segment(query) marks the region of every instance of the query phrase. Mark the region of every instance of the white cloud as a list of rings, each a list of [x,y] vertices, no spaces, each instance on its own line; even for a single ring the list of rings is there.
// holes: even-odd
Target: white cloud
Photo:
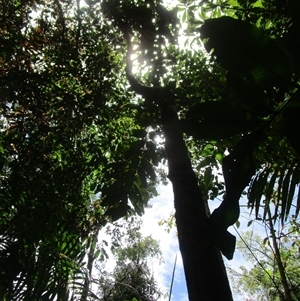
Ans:
[[[145,209],[145,213],[143,216],[143,223],[142,232],[145,236],[150,235],[160,242],[160,248],[162,252],[164,261],[162,264],[157,260],[153,260],[150,262],[150,266],[154,272],[154,274],[159,286],[164,292],[168,292],[170,287],[173,268],[176,254],[179,254],[178,247],[178,243],[175,226],[168,234],[165,226],[160,226],[158,222],[169,218],[170,214],[174,212],[173,192],[171,185],[158,187],[159,196],[152,199],[150,203],[153,207]],[[179,265],[182,265],[179,260],[178,259]]]
[[[144,236],[150,235],[155,239],[159,241],[161,250],[163,255],[164,262],[161,262],[157,259],[153,259],[149,262],[149,266],[153,272],[158,285],[162,290],[165,293],[169,292],[174,264],[175,258],[177,253],[177,261],[175,275],[175,280],[173,284],[172,301],[187,301],[188,299],[182,261],[181,256],[179,251],[176,227],[173,227],[169,233],[166,230],[166,226],[159,226],[159,221],[169,218],[170,214],[174,212],[174,200],[172,186],[170,184],[166,186],[159,186],[158,188],[159,196],[152,199],[150,203],[153,207],[145,209],[145,213],[142,218],[143,224],[141,231]],[[241,215],[240,222],[240,226],[237,230],[239,232],[250,230],[255,226],[256,232],[264,236],[264,229],[257,226],[257,223],[253,223],[250,228],[247,225],[249,218],[249,214],[245,210]],[[225,265],[239,272],[240,266],[250,267],[249,262],[248,264],[237,250],[232,261],[225,260]],[[114,261],[110,260],[105,264],[105,269],[111,271],[114,266]],[[103,239],[110,241],[110,239],[103,230],[100,235],[100,240]],[[234,301],[244,300],[245,296],[240,296],[234,295]],[[238,238],[237,231],[232,227],[228,230]],[[216,207],[221,203],[216,201],[211,204],[214,209]],[[244,204],[243,200],[241,203]]]
[[[166,186],[159,186],[158,188],[159,196],[152,199],[151,202],[152,208],[147,208],[143,217],[143,224],[142,233],[145,235],[151,235],[152,237],[160,242],[160,247],[163,254],[164,263],[159,264],[158,260],[153,260],[150,264],[150,266],[154,272],[154,274],[160,288],[165,292],[169,291],[176,253],[178,255],[175,276],[175,280],[173,286],[172,301],[187,301],[188,299],[182,262],[178,246],[178,241],[175,226],[168,234],[164,226],[159,226],[158,222],[169,217],[171,213],[174,213],[174,200],[172,187],[171,184]],[[238,272],[241,265],[250,268],[249,262],[248,264],[237,250],[232,261],[229,261],[224,258],[225,264]],[[252,229],[247,226],[249,219],[249,212],[244,209],[240,219],[240,227],[237,229],[239,233]],[[232,227],[228,230],[238,238],[238,236],[235,229]],[[245,296],[239,296],[235,295],[234,300],[244,300]],[[215,202],[211,203],[213,209],[217,207],[221,202]],[[264,233],[263,229],[255,225],[258,233]],[[245,204],[245,200],[240,203]]]

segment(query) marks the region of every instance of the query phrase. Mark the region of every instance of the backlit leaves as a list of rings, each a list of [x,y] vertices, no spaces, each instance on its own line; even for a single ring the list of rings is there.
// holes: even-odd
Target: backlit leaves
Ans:
[[[262,123],[254,117],[245,109],[232,106],[227,101],[215,101],[213,102],[205,102],[197,104],[191,107],[187,113],[186,119],[181,121],[183,131],[188,135],[200,139],[212,139],[210,140],[228,138],[255,128]]]
[[[300,186],[300,163],[288,163],[283,166],[275,165],[265,166],[253,179],[250,185],[248,196],[249,198],[249,204],[252,209],[255,209],[256,217],[259,217],[259,210],[262,206],[264,208],[263,215],[264,220],[271,202],[275,205],[275,217],[278,213],[282,221],[286,219],[289,214],[293,214],[298,215],[300,206],[299,201],[299,196],[298,198]],[[291,213],[292,204],[295,204],[296,208]]]
[[[206,50],[214,55],[223,68],[240,74],[255,81],[257,84],[265,86],[280,85],[285,85],[291,76],[291,68],[289,60],[286,54],[275,41],[266,35],[261,30],[245,21],[234,19],[228,16],[219,18],[206,20],[200,30],[201,38],[204,42]]]

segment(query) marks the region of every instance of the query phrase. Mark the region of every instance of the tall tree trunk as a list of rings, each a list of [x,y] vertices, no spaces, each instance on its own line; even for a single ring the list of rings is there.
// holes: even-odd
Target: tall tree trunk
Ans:
[[[184,142],[181,130],[179,125],[174,96],[170,95],[162,98],[161,113],[161,118],[166,142],[165,146],[167,154],[169,170],[169,177],[173,185],[176,222],[177,226],[180,250],[182,256],[187,286],[190,301],[231,301],[233,300],[223,261],[219,252],[212,243],[205,203],[189,158],[188,151]]]
[[[158,88],[148,87],[140,84],[132,74],[132,66],[130,58],[132,51],[132,47],[129,34],[124,31],[124,36],[127,41],[126,74],[132,89],[149,101],[159,105],[161,112],[161,121],[165,137],[165,147],[168,159],[169,173],[169,177],[173,185],[176,223],[178,234],[180,251],[182,256],[187,286],[190,301],[233,301],[228,279],[222,258],[212,241],[206,207],[196,176],[192,168],[191,163],[179,124],[176,107],[175,96],[168,93],[168,88]]]

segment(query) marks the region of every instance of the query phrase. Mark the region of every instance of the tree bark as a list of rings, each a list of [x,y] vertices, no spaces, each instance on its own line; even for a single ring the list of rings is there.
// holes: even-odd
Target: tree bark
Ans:
[[[172,182],[174,195],[175,213],[178,235],[180,251],[182,256],[189,298],[190,301],[233,301],[228,279],[220,251],[214,246],[209,226],[209,220],[207,215],[206,206],[195,174],[192,167],[187,148],[183,139],[183,135],[179,125],[175,99],[173,94],[168,93],[168,88],[156,88],[144,86],[138,82],[132,74],[132,66],[129,55],[133,52],[129,34],[125,32],[124,35],[127,41],[126,74],[131,87],[136,93],[141,94],[144,98],[154,102],[160,107],[161,112],[161,122],[165,138],[165,147],[167,155],[169,171],[169,178]]]
[[[179,124],[176,109],[175,99],[173,95],[169,95],[162,98],[161,111],[161,118],[165,139],[165,146],[168,160],[169,174],[169,178],[173,185],[176,223],[178,232],[179,245],[182,256],[188,292],[190,301],[216,301],[220,300],[225,301],[231,301],[233,300],[226,272],[222,258],[219,252],[212,243],[205,203],[195,174],[192,168],[191,163]]]

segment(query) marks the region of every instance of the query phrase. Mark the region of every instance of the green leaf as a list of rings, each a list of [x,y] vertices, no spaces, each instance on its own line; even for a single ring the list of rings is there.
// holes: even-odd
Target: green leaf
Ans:
[[[265,219],[268,211],[271,198],[272,195],[274,191],[274,188],[275,182],[278,176],[278,174],[280,167],[278,166],[273,173],[269,182],[267,185],[266,194],[266,199],[264,209],[264,214],[263,219]]]
[[[182,17],[182,21],[183,23],[187,23],[189,19],[189,17],[188,10],[186,9],[183,14]]]
[[[141,166],[144,170],[148,178],[152,179],[150,180],[154,180],[156,179],[156,175],[152,165],[150,162],[144,159],[143,159],[141,163]]]
[[[284,172],[289,166],[287,163],[281,170],[281,172],[279,176],[278,185],[277,191],[278,191],[277,195],[278,195],[277,199],[277,203],[279,204],[283,201],[282,196],[283,198],[282,194],[283,180],[284,180],[285,172]],[[284,212],[284,210],[281,211]]]
[[[205,186],[209,186],[209,185],[212,181],[212,169],[211,167],[207,167],[205,170],[204,175],[204,182]]]
[[[137,141],[133,141],[129,146],[127,145],[122,146],[120,147],[120,151],[122,151],[122,148],[127,148],[127,150],[124,155],[125,160],[126,159],[129,159],[133,157],[134,157],[138,158],[141,154],[143,146],[144,148],[145,142],[144,140],[135,140]]]
[[[225,96],[225,100],[229,102],[232,106],[236,106],[250,111],[257,116],[268,116],[271,112],[268,99],[263,89],[255,83],[248,81],[243,77],[238,74],[231,72],[227,72],[227,88]]]
[[[201,35],[201,39],[205,41],[205,47],[208,52],[213,52],[221,66],[228,70],[236,72],[248,78],[251,77],[258,84],[266,86],[270,86],[286,84],[289,80],[291,76],[291,65],[289,59],[286,54],[279,45],[262,31],[256,27],[247,22],[225,16],[220,18],[206,20],[200,31]]]
[[[300,2],[297,0],[289,0],[288,2],[289,6],[289,10],[291,18],[291,22],[289,27],[288,28],[288,34],[284,40],[286,44],[285,46],[288,48],[289,52],[293,57],[296,63],[297,62],[299,61],[300,43],[299,39],[300,31],[300,22],[299,18],[300,8]]]
[[[270,169],[266,169],[258,173],[252,181],[250,185],[248,197],[249,199],[249,205],[251,206],[251,210],[253,210],[255,206],[255,215],[257,218],[258,216],[260,205],[261,198],[263,194],[264,189],[266,185],[267,181],[270,171]]]
[[[147,134],[146,130],[144,129],[134,129],[132,133],[133,136],[139,138],[145,138]]]
[[[253,120],[246,109],[234,107],[225,101],[212,101],[210,102],[204,102],[193,106],[188,112],[186,116],[186,120],[181,120],[180,123],[183,130],[186,134],[195,138],[202,139],[216,140],[225,138],[229,138],[245,131],[248,131],[258,126],[261,122],[257,120]]]
[[[287,138],[290,143],[297,152],[299,155],[300,153],[300,137],[299,133],[300,127],[299,119],[300,113],[300,101],[299,97],[295,97],[293,101],[286,106],[282,113],[283,118],[284,122],[284,127]]]
[[[99,249],[95,252],[94,257],[94,259],[97,259],[99,257],[101,250]]]
[[[206,167],[209,165],[214,164],[215,161],[211,153],[211,151],[206,152],[208,151],[203,150],[200,155],[205,159],[202,159],[200,163],[197,165],[197,169],[199,172],[201,168]],[[221,158],[220,162],[220,164],[222,160]]]
[[[125,196],[122,200],[121,202],[120,202],[114,207],[109,208],[105,213],[106,216],[110,216],[113,222],[121,218],[122,217],[126,216],[126,215],[130,209],[130,207],[127,203],[127,197]]]
[[[293,172],[293,168],[291,167],[289,167],[288,172],[287,172],[285,177],[284,178],[282,186],[282,214],[281,216],[282,222],[286,216],[287,217],[285,214],[288,207],[290,207],[288,196],[289,193],[289,189],[291,181],[291,177]]]
[[[154,142],[150,141],[149,140],[146,144],[147,150],[146,152],[149,156],[153,164],[153,165],[157,166],[159,162],[159,159],[157,155],[156,148],[156,144]]]
[[[217,153],[215,156],[216,160],[220,163],[222,162],[223,158],[224,157],[222,153]]]
[[[295,189],[300,180],[300,164],[298,163],[295,167],[291,167],[292,171],[292,174],[288,193],[286,211],[285,213],[286,217],[287,217],[290,211],[291,206],[295,195]]]
[[[300,186],[299,184],[297,196],[296,209],[296,218],[298,216],[300,209]]]

